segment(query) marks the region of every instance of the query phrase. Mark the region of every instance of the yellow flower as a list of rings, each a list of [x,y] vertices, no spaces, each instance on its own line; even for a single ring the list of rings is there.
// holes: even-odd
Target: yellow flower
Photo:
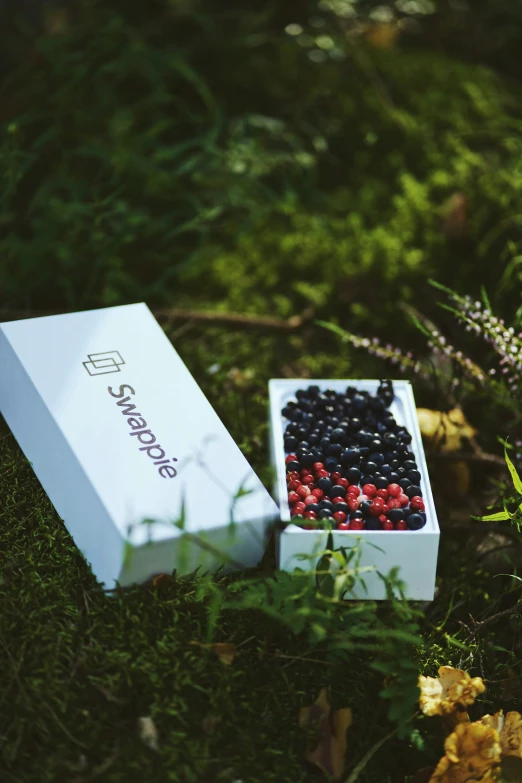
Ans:
[[[421,693],[419,701],[420,708],[424,714],[429,716],[438,715],[444,716],[461,711],[474,702],[476,697],[485,691],[485,685],[480,677],[471,678],[467,673],[449,666],[443,666],[438,669],[439,678],[419,676],[419,686]]]
[[[498,730],[482,723],[460,723],[455,730],[446,740],[444,748],[446,753],[439,762],[428,783],[465,783],[465,781],[480,781],[484,783],[491,781],[497,781],[499,777],[501,753],[501,747]]]

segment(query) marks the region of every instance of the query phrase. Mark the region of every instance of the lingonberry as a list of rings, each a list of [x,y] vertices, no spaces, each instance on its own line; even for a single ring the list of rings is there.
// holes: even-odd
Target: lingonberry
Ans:
[[[333,515],[333,519],[338,523],[342,523],[346,522],[347,516],[344,512],[340,511],[336,511]]]
[[[362,488],[363,494],[365,494],[368,498],[372,498],[376,497],[377,493],[377,489],[375,485],[371,484],[364,484]]]
[[[349,524],[349,529],[352,530],[363,530],[365,525],[364,521],[356,518],[357,519],[352,519]]]
[[[388,502],[387,504],[390,510],[391,509],[397,509],[401,507],[401,504],[398,498],[391,498]]]
[[[390,484],[389,484],[387,490],[388,488],[389,495],[393,497],[398,497],[401,492],[401,487],[398,485],[400,484],[392,483]]]
[[[317,477],[318,479],[323,478],[327,478],[330,476],[329,475],[328,471],[323,468],[317,472]]]
[[[322,500],[324,496],[324,492],[320,489],[319,488],[314,488],[312,491],[312,493],[318,500]]]
[[[330,474],[330,476],[331,480],[335,483],[337,483],[341,477],[341,475],[339,472],[335,471]]]
[[[340,531],[347,530],[351,529],[350,528],[350,524],[345,522],[340,522],[339,524],[338,522],[336,529]]]
[[[350,485],[347,489],[347,494],[348,496],[357,497],[361,494],[360,491],[359,487],[356,485]]]
[[[402,493],[398,496],[397,500],[398,499],[401,505],[401,507],[405,507],[409,504],[409,500],[408,496]]]
[[[378,490],[377,491],[377,496],[385,501],[389,498],[388,491],[387,489],[380,489]]]
[[[405,520],[399,520],[395,525],[395,530],[403,531],[408,529],[408,526]]]
[[[288,489],[292,491],[296,491],[301,484],[302,483],[298,480],[293,479],[295,480],[291,481],[288,485]]]
[[[381,498],[374,498],[370,507],[369,508],[369,515],[377,517],[383,512],[384,502]]]
[[[300,502],[300,496],[295,492],[290,492],[288,496],[288,500],[291,505],[295,503]]]
[[[341,496],[337,496],[332,498],[332,502],[334,505],[335,506],[336,504],[345,502],[345,498]]]
[[[285,459],[285,463],[288,464],[288,463],[293,461],[297,461],[297,456],[294,454],[289,454]]]
[[[381,529],[391,531],[389,530],[394,530],[394,524],[389,519],[385,519],[385,520],[381,525]]]
[[[292,516],[297,515],[301,515],[305,512],[306,508],[306,506],[304,502],[297,502],[293,507],[292,511],[291,512]]]
[[[350,511],[357,511],[359,508],[360,503],[358,499],[358,498],[351,496],[347,499],[347,503],[349,507]]]
[[[342,485],[348,492],[348,489],[350,485],[349,481],[345,477],[341,477],[338,479],[338,483],[341,487]]]
[[[425,509],[425,505],[423,499],[417,496],[414,496],[410,501],[410,507],[416,511],[424,511]]]
[[[304,502],[307,506],[312,504],[316,504],[317,503],[317,499],[314,495],[310,493],[309,495],[304,498]]]
[[[323,470],[324,468],[324,464],[321,462],[315,462],[313,465],[313,469],[316,473]]]
[[[387,519],[386,515],[384,514],[380,514],[382,515],[379,515],[378,519],[381,524],[381,525],[385,523]]]
[[[317,515],[315,512],[311,511],[305,511],[304,514],[304,518],[307,519],[317,519]]]
[[[303,499],[307,497],[307,496],[311,494],[311,490],[308,486],[304,485],[302,485],[296,490],[298,495]]]

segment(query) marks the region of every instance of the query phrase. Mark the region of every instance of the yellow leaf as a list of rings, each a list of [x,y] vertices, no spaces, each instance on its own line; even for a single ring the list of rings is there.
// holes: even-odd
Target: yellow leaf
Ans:
[[[417,408],[417,416],[422,436],[429,442],[432,447],[448,452],[461,450],[463,439],[471,439],[477,434],[478,430],[469,424],[460,408],[454,408],[448,412],[436,411],[424,408]]]

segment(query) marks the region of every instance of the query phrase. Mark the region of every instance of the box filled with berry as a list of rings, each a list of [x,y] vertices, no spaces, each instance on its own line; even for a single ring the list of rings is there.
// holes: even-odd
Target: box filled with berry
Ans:
[[[406,585],[406,596],[411,599],[432,600],[434,592],[439,532],[411,385],[408,381],[369,380],[349,381],[322,380],[312,381],[272,379],[269,383],[271,451],[276,473],[276,492],[281,512],[281,528],[278,538],[279,567],[285,570],[315,568],[314,558],[302,558],[326,548],[329,534],[332,548],[359,546],[361,554],[360,566],[372,568],[364,576],[367,590],[356,588],[353,598],[381,599],[387,594],[379,573],[386,574],[394,567],[400,567],[399,576]]]

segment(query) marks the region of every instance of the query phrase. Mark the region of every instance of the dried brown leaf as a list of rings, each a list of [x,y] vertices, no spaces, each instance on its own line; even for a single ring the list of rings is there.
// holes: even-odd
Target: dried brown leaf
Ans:
[[[320,692],[314,705],[301,708],[299,715],[299,725],[315,735],[315,740],[308,745],[305,756],[308,762],[318,767],[328,775],[335,779],[341,778],[344,770],[344,760],[347,743],[346,733],[352,722],[352,712],[350,708],[343,708],[332,713],[325,687]]]
[[[153,577],[152,582],[152,586],[158,589],[161,589],[170,587],[174,581],[172,575],[165,573],[160,573]]]
[[[233,663],[237,650],[236,645],[232,643],[215,643],[205,644],[195,641],[191,641],[190,644],[195,646],[199,646],[203,649],[212,649],[224,664],[229,665]]]
[[[501,750],[498,732],[485,724],[477,723],[460,723],[451,735],[447,737],[444,747],[446,753],[439,762],[430,779],[429,783],[466,783],[470,781],[497,781],[500,770]]]

